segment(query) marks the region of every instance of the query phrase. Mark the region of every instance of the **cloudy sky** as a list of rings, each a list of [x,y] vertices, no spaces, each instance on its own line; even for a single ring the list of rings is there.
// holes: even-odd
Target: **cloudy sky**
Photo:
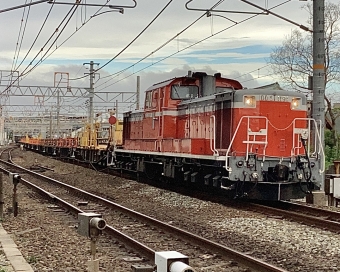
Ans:
[[[75,0],[59,0],[53,5],[47,2],[37,4],[24,8],[15,8],[21,5],[43,1],[35,0],[15,0],[7,1],[1,0],[0,5],[0,18],[1,30],[0,51],[1,91],[5,88],[8,71],[16,69],[21,76],[20,86],[54,86],[54,72],[69,73],[69,86],[75,87],[89,88],[89,78],[83,75],[89,72],[88,65],[82,65],[91,61],[100,64],[96,67],[95,91],[104,92],[114,92],[135,91],[137,75],[141,80],[141,92],[153,84],[173,77],[186,75],[188,70],[197,71],[204,71],[210,74],[221,72],[223,76],[239,80],[246,88],[256,87],[278,81],[268,68],[267,61],[273,49],[281,45],[283,41],[297,26],[272,15],[255,14],[262,11],[240,0],[192,0],[138,0],[135,8],[133,0],[83,0],[82,3],[99,5],[126,6],[121,14],[117,8],[81,6],[75,8],[69,4]],[[251,0],[251,2],[299,24],[307,25],[308,13],[300,7],[309,2],[296,0],[287,1],[281,0]],[[36,102],[34,97],[19,98],[13,97],[5,103],[23,104],[32,104]],[[87,98],[64,98],[62,104],[70,104],[84,103]],[[208,17],[204,15],[206,10],[214,7],[219,11]],[[55,103],[55,99],[44,98],[46,105]]]

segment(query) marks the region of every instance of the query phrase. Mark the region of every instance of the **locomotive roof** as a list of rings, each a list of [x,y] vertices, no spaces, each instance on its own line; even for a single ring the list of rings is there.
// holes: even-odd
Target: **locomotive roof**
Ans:
[[[287,91],[282,89],[280,90],[266,88],[268,89],[245,89],[232,91],[231,89],[223,93],[218,93],[203,97],[197,98],[196,97],[195,102],[197,102],[214,99],[217,96],[219,96],[225,93],[232,92],[234,93],[234,101],[242,102],[243,100],[244,95],[258,95],[262,96],[271,95],[284,97],[285,96],[296,97],[301,98],[302,104],[306,104],[307,103],[307,99],[305,95],[301,93],[293,91]],[[190,100],[184,100],[179,104],[183,105],[192,103],[192,101]]]
[[[154,89],[163,87],[170,84],[170,83],[176,79],[177,79],[176,77],[159,83],[157,83],[149,87],[146,91],[152,90]]]
[[[276,82],[276,83],[271,84],[255,88],[246,89],[239,89],[234,91],[234,97],[235,101],[243,101],[243,95],[249,94],[256,95],[264,95],[285,96],[289,96],[300,97],[301,99],[303,104],[306,104],[307,100],[306,96],[302,93],[301,93],[294,91],[290,91],[282,89],[280,85]],[[148,91],[166,86],[170,84],[177,79],[182,79],[186,77],[187,76],[182,76],[184,77],[175,77],[171,79],[158,83],[155,84],[149,87],[146,91]],[[203,100],[209,99],[210,98],[206,96],[201,98]],[[222,93],[218,93],[211,95],[213,96],[211,97],[220,95]],[[186,101],[182,101],[183,104]],[[186,102],[190,103],[190,101]]]
[[[192,78],[197,79],[206,77],[210,76],[203,72],[195,72],[190,76],[175,77],[162,82],[160,82],[155,84],[149,87],[146,91],[148,91],[163,87],[168,85],[172,83],[173,81],[178,80],[188,79]],[[212,77],[221,78],[225,80],[229,81],[230,84],[237,84],[240,86],[234,88],[242,88],[242,86],[237,80],[226,78],[221,77],[221,74],[217,73],[217,74],[209,77]]]

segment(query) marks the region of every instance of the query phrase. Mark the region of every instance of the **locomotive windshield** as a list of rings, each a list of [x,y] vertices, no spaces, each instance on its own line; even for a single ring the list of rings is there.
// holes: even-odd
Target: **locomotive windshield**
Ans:
[[[198,97],[198,86],[189,85],[187,86],[180,85],[182,86],[176,85],[172,85],[171,90],[171,99],[178,99],[182,100],[191,99]]]

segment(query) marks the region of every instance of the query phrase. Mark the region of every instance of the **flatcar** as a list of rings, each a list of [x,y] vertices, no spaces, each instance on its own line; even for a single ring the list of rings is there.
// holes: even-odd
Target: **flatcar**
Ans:
[[[184,184],[196,187],[205,187],[214,190],[221,190],[231,197],[261,200],[284,200],[304,197],[307,192],[319,189],[325,168],[323,146],[320,134],[320,124],[308,116],[308,104],[305,95],[297,92],[283,90],[274,86],[250,89],[245,88],[237,80],[225,78],[219,73],[209,75],[203,72],[189,72],[184,76],[175,78],[155,84],[146,90],[143,109],[126,112],[123,116],[123,130],[119,129],[122,139],[108,139],[104,146],[96,143],[97,131],[93,137],[89,131],[84,142],[79,138],[64,140],[27,140],[23,142],[26,147],[50,154],[67,157],[75,157],[99,166],[134,173],[158,181],[172,182],[179,186]]]

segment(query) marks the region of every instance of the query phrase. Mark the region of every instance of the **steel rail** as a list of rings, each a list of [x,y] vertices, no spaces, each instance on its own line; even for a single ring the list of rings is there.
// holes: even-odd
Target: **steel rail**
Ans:
[[[281,216],[287,218],[292,219],[297,222],[302,222],[310,226],[314,226],[322,229],[326,229],[335,232],[340,232],[340,223],[335,221],[329,220],[321,217],[304,214],[294,211],[285,210],[285,208],[273,207],[266,205],[252,203],[251,202],[250,207],[262,213],[266,213],[267,214],[269,212],[278,216]],[[328,215],[333,213],[329,211],[328,213],[327,211],[327,217]],[[310,212],[313,209],[309,209]]]
[[[26,186],[52,202],[57,205],[61,207],[66,211],[70,213],[77,218],[79,213],[83,213],[84,211],[51,193],[39,187],[25,179],[21,178],[20,182]],[[142,254],[148,259],[153,260],[155,255],[155,251],[146,246],[121,232],[111,226],[107,225],[105,229],[105,232],[119,240],[126,245],[136,250]],[[14,166],[19,168],[21,170],[25,170],[31,174],[35,174],[35,172],[29,170],[12,163],[0,159],[0,162],[12,167]],[[0,157],[5,151],[9,151],[9,159],[11,162],[11,147],[10,149],[0,150]],[[0,171],[8,175],[9,175],[10,171],[0,166]],[[62,185],[62,183],[58,183],[58,185]],[[45,176],[37,175],[43,177]]]
[[[112,208],[122,212],[143,222],[147,222],[165,230],[170,233],[184,238],[185,239],[198,244],[203,248],[209,249],[218,252],[225,257],[236,260],[243,265],[260,272],[287,272],[286,270],[267,263],[263,261],[240,252],[215,242],[163,222],[125,207],[96,195],[61,182],[34,172],[12,163],[0,160],[0,162],[12,167],[16,167],[20,170],[28,173],[44,180],[55,183],[79,194],[80,193],[88,199],[94,200]],[[112,227],[108,227],[105,231],[109,234],[116,237],[119,240],[143,253],[148,259],[153,260],[155,251],[149,248]],[[82,211],[76,207],[68,203],[52,194],[41,189],[23,178],[22,180],[24,184],[35,190],[41,191],[41,194],[48,198],[55,203],[60,205],[73,214],[77,214]],[[0,171],[6,172],[7,171],[0,167]]]
[[[303,212],[312,214],[313,216],[317,216],[324,217],[330,220],[335,221],[340,221],[340,212],[337,211],[327,210],[320,208],[312,206],[310,206],[294,202],[286,201],[280,201],[279,204],[283,205],[283,208],[286,209],[297,211],[303,211]]]

